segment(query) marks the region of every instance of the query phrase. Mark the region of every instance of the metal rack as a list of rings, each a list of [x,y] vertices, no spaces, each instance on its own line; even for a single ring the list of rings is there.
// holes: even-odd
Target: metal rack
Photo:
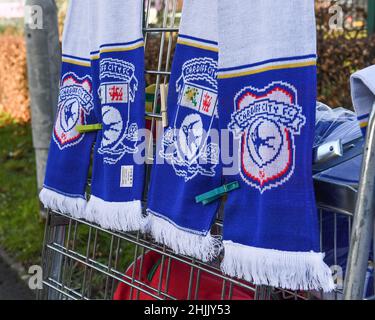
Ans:
[[[219,269],[220,259],[209,264],[175,254],[165,246],[156,244],[146,235],[139,233],[126,233],[109,231],[87,221],[79,220],[58,212],[48,211],[43,248],[43,279],[44,289],[38,293],[38,299],[66,299],[70,300],[112,299],[119,284],[126,285],[129,289],[129,299],[139,299],[141,295],[157,300],[174,300],[178,299],[193,300],[201,299],[201,278],[205,273],[220,283],[221,289],[219,295],[222,300],[233,300],[235,289],[240,289],[253,299],[257,300],[274,299],[341,299],[343,295],[343,288],[339,286],[338,290],[332,295],[327,297],[318,292],[293,292],[267,287],[259,287],[223,275]],[[178,8],[179,0],[165,0],[160,11],[152,11],[152,0],[145,1],[144,27],[146,54],[146,60],[151,59],[154,64],[146,69],[146,77],[149,84],[156,84],[154,96],[158,98],[160,85],[168,83],[173,51],[175,45],[179,19]],[[339,255],[338,240],[344,233],[349,240],[352,229],[353,209],[357,191],[354,187],[338,197],[348,196],[352,199],[350,207],[344,209],[337,203],[328,203],[324,189],[332,187],[320,181],[316,181],[320,222],[321,246],[327,234],[332,238],[334,263],[337,264]],[[187,290],[178,296],[171,293],[168,287],[172,276],[171,267],[175,261],[181,263],[190,271],[185,278],[180,279],[186,286]],[[151,252],[160,255],[160,270],[154,286],[143,281],[142,275],[146,256]],[[158,99],[154,98],[152,109],[145,112],[153,132],[161,118],[158,108]],[[216,233],[221,234],[222,222],[219,216],[214,227]],[[160,23],[152,23],[151,14],[161,15]],[[329,218],[332,222],[332,228],[327,230],[324,225],[325,218]],[[344,230],[338,228],[338,220],[344,220],[348,227]],[[355,252],[363,247],[363,243],[353,242]],[[147,177],[149,177],[151,165],[147,165]],[[144,201],[146,201],[148,183],[146,183]],[[149,151],[155,147],[150,139]],[[343,282],[342,276],[338,275],[338,284]],[[158,52],[156,57],[151,55],[153,51]],[[157,48],[150,48],[157,42]],[[355,227],[358,231],[358,226],[355,221]],[[348,275],[352,280],[353,274]],[[149,163],[153,162],[150,156]]]

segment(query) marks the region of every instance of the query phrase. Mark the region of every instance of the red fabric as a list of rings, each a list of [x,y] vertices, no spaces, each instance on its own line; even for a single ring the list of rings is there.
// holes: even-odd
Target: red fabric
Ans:
[[[135,279],[157,290],[159,286],[160,274],[162,271],[161,291],[179,300],[188,300],[188,291],[191,273],[191,267],[184,263],[171,259],[170,268],[169,284],[166,283],[168,264],[168,258],[165,257],[163,269],[161,263],[161,255],[154,252],[149,252],[144,255],[142,269],[140,275],[140,258],[135,264],[135,269],[133,263],[126,272],[127,276],[132,277],[134,270],[135,272]],[[201,270],[200,274],[197,300],[221,300],[223,287],[223,280],[217,276]],[[131,290],[130,285],[120,282],[114,296],[114,300],[157,300],[148,294],[135,289]],[[254,300],[254,294],[252,290],[248,290],[244,288],[232,285],[232,300]],[[191,293],[190,299],[195,299],[198,270],[194,269]],[[230,284],[226,282],[225,299],[227,299],[230,289]],[[158,296],[157,292],[154,291],[141,285],[140,287],[150,293]],[[130,282],[130,280],[124,278],[125,281]],[[135,282],[135,286],[139,287]],[[161,295],[159,296],[165,298]]]

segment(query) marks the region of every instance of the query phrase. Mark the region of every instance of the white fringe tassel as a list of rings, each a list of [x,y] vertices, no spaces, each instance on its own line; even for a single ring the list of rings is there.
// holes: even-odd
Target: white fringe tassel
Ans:
[[[308,291],[311,290],[322,290],[325,292],[332,292],[335,288],[332,275],[330,268],[323,261],[324,253],[304,252],[290,252],[273,250],[250,247],[228,241],[224,241],[225,255],[221,267],[223,273],[235,277],[240,278],[258,285],[265,285],[283,289]]]
[[[206,262],[212,261],[219,255],[222,248],[220,238],[212,236],[209,232],[206,236],[192,233],[179,227],[171,222],[157,216],[149,209],[144,232],[149,232],[157,243],[164,244],[173,250],[177,254],[193,257]]]
[[[87,203],[86,199],[81,198],[77,198],[66,196],[46,188],[43,188],[40,193],[39,197],[45,208],[49,208],[49,209],[58,211],[65,214],[68,214],[78,219],[83,218],[85,214],[85,210]]]
[[[107,202],[94,196],[91,196],[87,205],[85,219],[98,224],[105,229],[129,232],[134,231],[142,230],[145,220],[142,213],[142,208],[141,201],[119,202]]]

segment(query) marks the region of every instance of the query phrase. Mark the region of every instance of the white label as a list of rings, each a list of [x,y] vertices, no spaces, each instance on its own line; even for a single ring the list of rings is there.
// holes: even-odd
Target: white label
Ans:
[[[123,188],[129,188],[133,187],[133,176],[134,166],[122,166],[121,169],[121,176],[120,187]]]

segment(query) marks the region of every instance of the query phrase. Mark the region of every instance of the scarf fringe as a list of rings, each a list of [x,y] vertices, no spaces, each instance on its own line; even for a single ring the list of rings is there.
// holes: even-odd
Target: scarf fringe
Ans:
[[[335,289],[331,270],[323,261],[324,257],[324,253],[304,252],[290,252],[256,248],[234,243],[230,241],[224,241],[225,254],[222,263],[221,268],[224,273],[233,277],[240,278],[258,285],[264,285],[296,291],[299,290],[307,291],[312,290],[322,290],[329,293]]]
[[[94,196],[91,196],[86,208],[85,219],[98,224],[105,229],[128,232],[142,230],[145,219],[142,213],[142,206],[141,201],[117,202],[107,202]]]
[[[39,195],[40,200],[46,209],[48,208],[52,210],[58,211],[65,214],[68,214],[78,219],[85,217],[85,211],[87,203],[86,199],[80,198],[76,198],[67,196],[43,187]]]
[[[210,232],[205,236],[193,233],[186,229],[187,230],[182,229],[168,221],[158,216],[150,210],[147,210],[148,215],[144,230],[145,232],[149,232],[156,242],[159,243],[164,244],[173,250],[177,254],[193,257],[204,262],[209,262],[215,259],[221,253],[222,245],[219,237],[212,236]]]

